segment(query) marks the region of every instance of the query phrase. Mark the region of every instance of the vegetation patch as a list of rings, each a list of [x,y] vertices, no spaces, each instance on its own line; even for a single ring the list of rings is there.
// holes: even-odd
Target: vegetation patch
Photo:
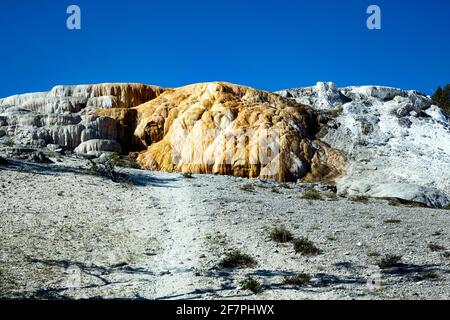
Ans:
[[[288,285],[300,286],[304,286],[309,284],[311,280],[311,276],[308,274],[304,273],[300,273],[294,276],[286,277],[285,277],[283,281],[283,284]]]
[[[450,115],[450,83],[443,87],[445,88],[440,87],[436,90],[432,97],[433,102],[438,106],[446,113]]]
[[[253,192],[255,190],[253,185],[249,183],[247,183],[240,186],[240,188],[241,190],[249,192]]]
[[[15,144],[14,140],[10,138],[6,138],[3,142],[3,145],[7,147],[13,147]]]
[[[90,167],[86,171],[87,173],[104,177],[109,179],[114,182],[118,183],[129,184],[133,184],[130,176],[120,170],[116,169],[116,161],[112,158],[110,158],[105,161],[101,163],[98,163],[91,161]]]
[[[300,198],[310,200],[323,200],[323,198],[320,192],[314,189],[310,189],[308,190],[307,190],[300,195]]]
[[[447,249],[443,246],[433,243],[429,243],[428,246],[429,249],[434,252],[439,251],[443,251]]]
[[[401,223],[401,220],[397,219],[388,219],[383,221],[385,222],[383,223],[388,224],[396,224]]]
[[[260,282],[256,279],[250,276],[247,276],[246,278],[239,283],[240,287],[244,290],[248,290],[255,294],[261,293],[263,290],[263,289]]]
[[[352,202],[363,203],[368,203],[369,201],[369,197],[361,195],[356,195],[358,196],[353,196],[350,198]]]
[[[183,178],[190,179],[194,178],[192,173],[190,172],[184,172],[181,174]]]
[[[293,236],[291,232],[284,226],[276,226],[271,230],[270,235],[271,240],[280,243],[284,243],[289,242],[293,240]]]
[[[229,269],[240,268],[253,267],[257,265],[257,263],[255,259],[249,255],[240,251],[241,250],[234,250],[230,252],[227,252],[224,258],[222,258],[218,265],[221,268],[225,268]]]
[[[381,269],[387,269],[397,267],[400,265],[400,262],[402,258],[402,256],[397,255],[393,255],[387,254],[389,255],[386,255],[377,262],[378,267]]]
[[[320,250],[316,247],[314,243],[307,238],[305,237],[300,237],[300,238],[293,240],[294,249],[296,253],[299,253],[303,255],[309,255],[307,256],[315,255],[319,254]]]

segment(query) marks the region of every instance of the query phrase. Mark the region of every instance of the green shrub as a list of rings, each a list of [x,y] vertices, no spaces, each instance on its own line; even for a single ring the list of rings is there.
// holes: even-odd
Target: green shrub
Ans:
[[[300,286],[304,286],[310,283],[311,277],[310,275],[304,273],[300,273],[296,275],[295,276],[285,277],[283,281],[283,284],[288,285]]]
[[[4,140],[3,145],[9,147],[13,147],[15,144],[14,140],[10,138],[8,138]]]
[[[240,186],[240,189],[244,191],[250,192],[254,191],[254,186],[252,184],[248,183],[246,184],[244,184]]]
[[[102,163],[96,163],[91,160],[90,166],[85,170],[89,174],[98,175],[107,178],[111,179],[112,182],[128,184],[132,183],[131,177],[123,172],[116,169],[116,160],[111,158]]]
[[[192,173],[190,172],[184,172],[180,175],[182,175],[182,177],[189,179],[190,179],[194,178]]]
[[[383,223],[390,224],[396,224],[401,223],[401,220],[397,219],[388,219],[383,221],[385,222]]]
[[[305,237],[301,237],[293,241],[294,247],[295,252],[304,255],[316,255],[318,254],[320,250],[316,247],[312,241]]]
[[[393,255],[387,254],[389,255],[386,255],[377,262],[378,267],[381,269],[386,269],[395,267],[399,266],[402,256],[397,255]]]
[[[261,285],[259,281],[254,278],[250,276],[247,276],[246,278],[239,283],[242,289],[244,290],[248,290],[255,294],[261,293],[263,290]]]
[[[300,197],[303,199],[312,200],[323,200],[322,196],[320,192],[314,189],[310,189],[302,193]]]
[[[241,252],[240,250],[234,250],[230,252],[227,252],[224,258],[219,262],[218,266],[221,268],[239,268],[252,267],[256,266],[257,263],[255,259],[249,255]]]
[[[369,197],[361,195],[356,195],[358,196],[354,196],[350,198],[352,200],[350,201],[361,203],[368,203],[369,199]]]
[[[270,235],[271,240],[277,242],[281,243],[285,243],[290,241],[293,240],[293,236],[291,232],[288,230],[287,230],[285,226],[276,226],[271,230]]]
[[[433,243],[429,243],[428,246],[429,249],[434,252],[439,251],[443,251],[447,249],[443,246]]]

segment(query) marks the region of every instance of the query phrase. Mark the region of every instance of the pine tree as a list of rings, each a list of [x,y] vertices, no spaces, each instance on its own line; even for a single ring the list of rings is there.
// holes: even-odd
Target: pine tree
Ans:
[[[438,88],[432,96],[432,99],[435,104],[439,106],[441,106],[443,91],[443,89],[439,86]]]
[[[450,84],[447,84],[443,90],[440,86],[433,95],[432,98],[433,102],[438,106],[445,112],[450,115]]]

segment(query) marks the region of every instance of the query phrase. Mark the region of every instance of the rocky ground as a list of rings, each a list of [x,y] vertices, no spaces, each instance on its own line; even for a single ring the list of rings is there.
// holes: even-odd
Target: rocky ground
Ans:
[[[302,199],[306,184],[282,184],[261,180],[252,180],[226,176],[195,175],[191,178],[177,173],[170,174],[128,169],[123,169],[132,179],[132,183],[118,183],[87,172],[88,160],[65,158],[53,164],[33,164],[17,159],[0,165],[0,297],[44,299],[62,298],[227,299],[450,299],[450,215],[448,210],[405,206],[384,200],[335,198],[329,193],[321,192],[326,200]],[[270,239],[271,229],[281,224],[292,232],[295,238],[305,236],[320,250],[318,255],[306,256],[295,252],[292,242],[278,243]],[[218,266],[227,253],[236,249],[253,257],[257,263],[254,267],[231,269]],[[249,274],[261,284],[262,292],[255,294],[243,288],[240,283]],[[283,284],[284,279],[299,273],[310,274],[310,281],[300,286]],[[400,262],[391,268],[381,269],[376,264],[387,254],[402,256]]]

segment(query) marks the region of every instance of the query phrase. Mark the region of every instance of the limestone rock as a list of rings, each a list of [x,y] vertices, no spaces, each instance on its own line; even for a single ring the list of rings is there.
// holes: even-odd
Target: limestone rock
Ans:
[[[75,153],[80,154],[89,154],[105,152],[112,152],[121,153],[122,151],[121,145],[116,141],[112,140],[100,139],[93,139],[84,142],[74,149]]]
[[[397,197],[402,199],[421,202],[431,206],[442,206],[450,193],[450,177],[447,173],[450,168],[450,123],[448,117],[437,107],[432,105],[432,99],[416,91],[376,86],[351,87],[339,88],[331,85],[299,89],[291,89],[281,92],[297,101],[307,99],[312,107],[321,113],[325,111],[334,114],[323,127],[319,135],[320,139],[334,150],[340,150],[347,159],[346,174],[337,179],[338,193],[363,194],[372,196]]]
[[[13,137],[24,145],[39,147],[43,147],[48,144],[57,144],[72,149],[76,148],[80,143],[93,139],[106,139],[113,140],[118,138],[120,126],[117,122],[110,118],[101,117],[91,114],[100,108],[118,108],[127,109],[141,104],[155,98],[166,90],[159,87],[140,84],[132,84],[118,83],[114,84],[80,85],[76,86],[56,86],[50,92],[33,93],[13,96],[0,100],[0,131],[4,132],[3,136],[7,135]]]
[[[200,173],[225,174],[246,177],[272,178],[282,181],[294,181],[303,177],[315,170],[318,178],[321,170],[315,167],[330,164],[319,160],[318,156],[313,160],[320,146],[314,146],[315,133],[318,129],[314,112],[304,106],[271,93],[228,83],[217,82],[196,84],[176,89],[168,90],[157,98],[135,108],[136,115],[126,111],[110,110],[100,110],[99,114],[111,117],[122,123],[127,121],[131,126],[133,116],[136,118],[134,136],[148,149],[139,155],[138,162],[145,168],[153,170],[176,171]],[[340,174],[342,163],[337,164],[327,171],[330,177]]]
[[[421,203],[426,205],[430,207],[443,207],[447,205],[450,201],[450,199],[442,192],[436,189],[412,184],[404,183],[384,183],[378,185],[372,189],[367,192],[367,194],[373,197],[377,197],[381,198],[392,197]]]

